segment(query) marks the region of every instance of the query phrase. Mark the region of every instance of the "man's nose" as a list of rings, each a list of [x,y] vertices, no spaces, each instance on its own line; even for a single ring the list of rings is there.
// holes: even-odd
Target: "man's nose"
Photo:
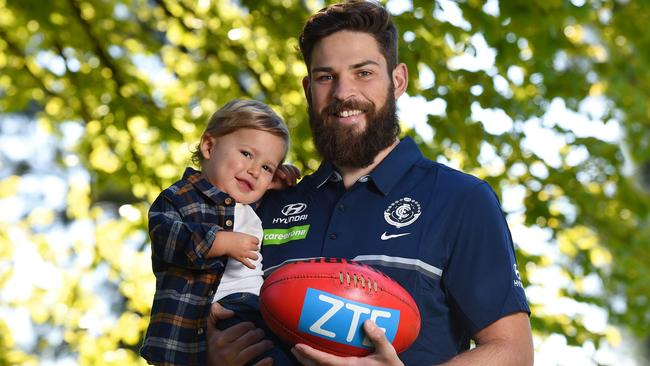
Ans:
[[[343,101],[355,96],[356,94],[356,87],[353,80],[349,78],[343,77],[339,77],[335,82],[334,86],[333,95],[334,98]]]

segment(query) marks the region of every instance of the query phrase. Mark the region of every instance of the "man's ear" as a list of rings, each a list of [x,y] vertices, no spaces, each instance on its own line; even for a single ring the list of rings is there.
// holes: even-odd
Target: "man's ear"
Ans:
[[[200,153],[204,159],[210,159],[211,153],[215,143],[215,138],[207,134],[204,134],[201,138],[201,140],[199,146]]]
[[[394,98],[397,99],[406,91],[408,84],[408,71],[407,66],[403,63],[398,63],[393,70],[392,74],[392,78],[394,86]]]
[[[303,89],[305,96],[308,101],[311,100],[310,81],[310,76],[308,75],[304,77],[303,76],[302,83]]]

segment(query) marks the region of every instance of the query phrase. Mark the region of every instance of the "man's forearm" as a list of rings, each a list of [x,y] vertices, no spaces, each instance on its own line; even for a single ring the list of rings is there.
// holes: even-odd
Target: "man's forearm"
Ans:
[[[527,350],[518,349],[508,342],[505,341],[501,342],[495,342],[476,347],[468,351],[462,353],[441,365],[448,366],[482,365],[508,366],[533,365],[533,360],[532,353]]]
[[[508,315],[496,321],[476,334],[477,347],[458,355],[444,364],[446,366],[453,366],[476,365],[521,366],[533,365],[534,355],[532,336],[528,315],[525,313],[521,312]]]

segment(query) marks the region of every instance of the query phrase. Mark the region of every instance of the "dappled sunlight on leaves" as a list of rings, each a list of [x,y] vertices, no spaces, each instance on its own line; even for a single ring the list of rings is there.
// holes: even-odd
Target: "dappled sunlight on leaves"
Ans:
[[[0,308],[25,310],[31,316],[35,345],[20,345],[0,317],[0,364],[39,365],[55,354],[82,365],[144,365],[136,353],[147,324],[155,286],[146,231],[148,207],[162,189],[180,178],[210,115],[232,97],[261,99],[286,119],[292,138],[288,160],[308,175],[320,166],[311,138],[301,80],[308,72],[297,49],[297,37],[307,16],[322,6],[322,1],[119,1],[0,0],[0,117],[15,114],[37,121],[39,130],[58,142],[45,164],[39,160],[43,145],[33,156],[13,158],[0,154],[0,200],[6,219],[0,219]],[[647,16],[650,6],[643,1],[577,3],[555,0],[539,2],[498,2],[497,9],[486,13],[484,1],[454,2],[463,19],[444,19],[439,2],[421,1],[394,18],[400,32],[400,59],[410,67],[408,94],[440,107],[438,112],[400,111],[400,117],[420,112],[431,137],[420,137],[407,119],[402,122],[403,135],[413,136],[427,157],[476,175],[492,185],[500,198],[518,192],[506,215],[511,225],[522,225],[548,233],[547,242],[539,243],[524,234],[515,238],[523,280],[532,295],[533,329],[539,338],[561,333],[571,345],[608,343],[615,347],[624,338],[617,326],[625,326],[639,339],[650,336],[650,242],[650,196],[640,173],[650,154],[648,52]],[[47,194],[31,195],[25,190],[26,176],[42,174],[45,170],[60,178],[66,187],[64,204],[49,203]],[[608,327],[585,326],[587,319],[573,308],[607,311]],[[84,132],[63,146],[65,123],[77,123]],[[550,114],[557,104],[574,114]],[[599,291],[593,291],[592,278],[598,278]],[[585,121],[572,120],[579,112]],[[547,282],[559,282],[551,290]]]

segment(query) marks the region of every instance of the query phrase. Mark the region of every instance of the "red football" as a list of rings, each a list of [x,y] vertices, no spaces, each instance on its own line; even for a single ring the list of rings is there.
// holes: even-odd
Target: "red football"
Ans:
[[[260,294],[260,307],[262,316],[267,324],[277,335],[290,344],[303,343],[326,352],[341,356],[363,356],[369,354],[373,349],[372,343],[366,339],[362,327],[364,320],[371,319],[382,329],[398,353],[408,348],[416,339],[420,329],[420,314],[416,304],[407,291],[393,280],[381,272],[366,265],[342,259],[316,259],[286,264],[273,272],[264,282]]]

